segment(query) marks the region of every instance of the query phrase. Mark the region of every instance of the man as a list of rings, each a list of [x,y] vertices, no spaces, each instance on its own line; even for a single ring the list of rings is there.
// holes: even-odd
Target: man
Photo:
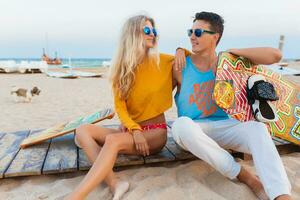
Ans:
[[[290,199],[291,186],[280,158],[270,135],[265,125],[260,122],[251,121],[243,123],[231,118],[213,102],[212,97],[217,62],[216,47],[222,37],[224,21],[218,14],[206,12],[196,13],[192,28],[188,32],[192,46],[192,54],[184,60],[183,50],[178,50],[173,72],[174,78],[174,87],[177,86],[177,92],[175,98],[179,117],[174,123],[172,127],[172,133],[175,140],[181,147],[189,151],[201,159],[205,161],[221,173],[231,179],[236,178],[250,187],[255,194],[261,199],[278,199],[276,200]],[[234,54],[248,58],[253,62],[257,64],[270,64],[277,62],[281,59],[281,54],[279,50],[272,48],[251,48],[249,49],[233,49],[228,51]],[[241,152],[252,154],[254,162],[259,178],[252,174],[238,163],[234,159],[227,151],[222,148],[231,149]],[[176,70],[180,65],[185,65],[182,71]]]

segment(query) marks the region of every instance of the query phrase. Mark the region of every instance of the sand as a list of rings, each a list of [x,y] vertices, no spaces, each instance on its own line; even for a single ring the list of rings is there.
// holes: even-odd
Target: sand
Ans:
[[[51,78],[43,74],[0,74],[0,110],[2,110],[0,124],[0,132],[11,132],[19,130],[38,129],[47,128],[60,122],[70,120],[79,116],[88,114],[103,108],[112,107],[112,97],[106,72],[103,78],[83,78],[70,80]],[[197,160],[184,163],[180,162],[160,164],[152,166],[143,166],[124,168],[119,169],[118,176],[122,179],[127,180],[131,183],[130,191],[125,195],[123,199],[133,200],[146,199],[180,200],[185,199],[207,199],[249,200],[256,199],[250,190],[244,185],[236,181],[231,181],[223,176],[201,160]],[[48,199],[61,199],[67,194],[72,191],[81,180],[86,172],[78,172],[66,174],[28,177],[23,177],[0,180],[0,199]],[[282,156],[284,164],[293,187],[293,199],[300,199],[300,166],[299,153]],[[10,95],[11,85],[29,88],[36,86],[41,87],[42,93],[30,103],[15,103]],[[108,188],[105,184],[101,184],[89,195],[87,199],[96,200],[102,200],[111,199],[112,196]],[[176,109],[174,105],[166,114],[168,120],[176,119]],[[239,161],[254,172],[256,172],[251,161],[246,162]],[[114,119],[106,121],[102,124],[114,123],[118,123],[117,116]]]

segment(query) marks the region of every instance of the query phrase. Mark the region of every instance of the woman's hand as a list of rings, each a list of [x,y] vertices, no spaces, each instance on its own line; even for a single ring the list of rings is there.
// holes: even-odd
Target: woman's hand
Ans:
[[[141,155],[146,156],[150,155],[149,148],[147,141],[144,136],[140,130],[134,130],[133,132],[133,136],[134,142],[136,146],[136,149]]]
[[[177,48],[174,60],[174,64],[173,68],[174,67],[176,71],[180,71],[184,68],[186,64],[186,60],[185,51],[183,49],[179,48]]]

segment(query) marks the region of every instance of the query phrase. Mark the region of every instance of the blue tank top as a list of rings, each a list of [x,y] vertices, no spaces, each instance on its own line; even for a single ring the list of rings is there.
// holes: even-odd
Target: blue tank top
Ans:
[[[212,121],[228,119],[228,115],[222,109],[218,107],[212,99],[212,96],[215,79],[215,75],[211,69],[209,71],[203,72],[194,66],[192,62],[190,57],[186,57],[186,65],[182,72],[182,79],[180,93],[175,94],[175,100],[177,107],[178,112],[178,116],[186,116],[194,120],[214,120]]]

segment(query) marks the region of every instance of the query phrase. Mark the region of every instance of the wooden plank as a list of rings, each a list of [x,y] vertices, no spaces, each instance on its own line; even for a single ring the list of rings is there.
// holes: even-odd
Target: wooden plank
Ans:
[[[167,140],[166,148],[175,156],[176,160],[189,160],[198,159],[198,158],[189,152],[184,150],[179,146],[176,143],[172,137],[168,137],[168,142]]]
[[[26,149],[20,149],[20,150],[5,173],[4,172],[4,177],[29,176],[27,175],[40,175],[45,158],[49,147],[50,142],[49,140],[42,143]],[[42,130],[38,130],[36,131],[32,131],[29,135],[39,134],[38,133]]]
[[[12,161],[14,159],[20,148],[19,147],[20,143],[28,136],[29,132],[29,130],[25,131],[21,131],[10,133],[1,133],[0,136],[0,178],[3,178],[5,170],[8,168]]]
[[[78,148],[78,169],[81,170],[86,170],[90,169],[91,165],[91,164],[84,152],[81,148]]]
[[[291,153],[296,152],[300,152],[300,146],[290,143],[288,144],[277,145],[276,147],[280,155],[288,154]]]
[[[115,167],[131,166],[136,165],[141,165],[145,163],[144,159],[142,156],[128,155],[127,155],[122,154],[118,155],[116,162],[114,166]],[[79,170],[83,170],[82,171],[90,169],[91,165],[83,150],[81,149],[79,149]]]
[[[165,146],[159,153],[148,156],[144,158],[145,160],[145,164],[153,163],[166,162],[171,161],[175,161],[175,157]]]
[[[42,171],[43,174],[50,174],[68,172],[77,171],[77,147],[74,142],[74,133],[72,133],[56,138],[52,139]]]
[[[142,156],[132,155],[127,155],[119,154],[117,158],[117,160],[114,166],[114,167],[127,166],[137,165],[141,165],[145,163],[144,158]]]

